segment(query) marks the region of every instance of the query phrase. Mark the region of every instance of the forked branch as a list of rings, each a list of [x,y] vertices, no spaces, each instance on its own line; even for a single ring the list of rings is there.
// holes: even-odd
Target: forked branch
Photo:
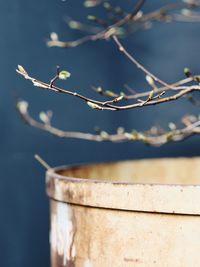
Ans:
[[[50,47],[54,46],[63,47],[75,47],[89,41],[106,40],[112,40],[119,52],[123,54],[135,67],[142,71],[146,81],[145,90],[132,91],[130,88],[131,94],[127,94],[123,92],[119,93],[105,90],[101,87],[93,88],[99,95],[106,97],[105,101],[88,97],[79,93],[75,90],[64,89],[57,86],[56,83],[59,80],[65,80],[70,77],[70,73],[66,71],[62,71],[57,67],[55,76],[48,82],[41,81],[31,76],[23,67],[19,65],[16,71],[27,80],[31,81],[33,85],[42,89],[75,97],[86,103],[91,109],[116,111],[133,109],[156,105],[174,101],[184,97],[190,99],[192,103],[200,105],[197,99],[193,99],[191,93],[200,91],[200,76],[192,74],[188,67],[184,71],[186,78],[170,84],[160,78],[140,63],[124,46],[119,37],[121,33],[120,29],[123,29],[126,36],[149,23],[156,21],[162,21],[167,22],[175,20],[191,22],[200,21],[200,13],[193,11],[200,7],[200,2],[196,0],[185,0],[179,3],[172,3],[152,12],[144,14],[141,10],[146,0],[138,0],[132,11],[126,12],[120,9],[117,14],[118,19],[113,23],[91,16],[99,29],[97,33],[85,36],[77,40],[68,42],[60,41],[56,33],[51,33],[51,40],[47,43]],[[24,121],[31,126],[44,130],[56,136],[64,138],[74,138],[100,142],[101,141],[121,142],[130,141],[141,141],[148,145],[159,146],[171,142],[181,141],[192,136],[200,133],[200,119],[193,116],[187,116],[182,119],[183,127],[179,129],[175,124],[171,123],[168,131],[153,127],[148,131],[142,132],[135,131],[129,133],[120,127],[116,133],[112,134],[102,131],[93,134],[80,132],[64,131],[52,126],[51,121],[52,114],[43,112],[40,115],[40,121],[34,119],[28,112],[28,103],[24,101],[20,101],[17,106],[19,112]],[[105,1],[97,0],[85,1],[86,6],[95,6]],[[116,13],[116,9],[109,5],[104,3],[104,8],[109,8],[109,12]],[[77,22],[71,26],[81,26],[81,23]],[[81,28],[88,28],[85,25]]]
[[[184,117],[182,121],[185,127],[176,130],[176,127],[173,123],[173,130],[165,131],[161,129],[154,127],[148,131],[144,132],[136,132],[138,131],[126,132],[122,127],[118,128],[117,132],[113,134],[110,134],[104,131],[98,131],[98,133],[88,133],[68,131],[64,131],[52,126],[48,114],[43,112],[40,114],[40,118],[41,122],[33,119],[29,113],[28,108],[28,103],[24,101],[19,101],[17,105],[17,110],[19,111],[20,115],[25,122],[29,125],[43,130],[48,132],[58,137],[65,138],[83,139],[84,140],[102,142],[102,141],[119,142],[134,142],[139,141],[152,146],[160,146],[172,142],[177,142],[182,141],[194,135],[200,134],[200,120],[194,116],[190,116]]]
[[[48,83],[41,81],[30,76],[26,70],[20,65],[16,71],[26,79],[32,81],[33,85],[42,89],[55,92],[73,96],[87,103],[87,105],[94,109],[101,110],[108,110],[115,111],[132,109],[139,108],[146,106],[150,106],[178,100],[178,99],[188,95],[195,91],[200,91],[200,85],[198,84],[191,85],[185,86],[166,85],[164,89],[159,88],[154,91],[150,90],[146,93],[136,94],[139,96],[146,97],[143,101],[138,97],[136,98],[132,97],[136,102],[132,104],[127,105],[118,105],[123,101],[121,100],[127,99],[123,94],[119,96],[115,97],[111,100],[106,101],[102,101],[96,100],[80,94],[75,91],[66,90],[57,86],[53,83],[59,78],[59,73]],[[164,97],[163,96],[167,88],[168,92],[171,88],[172,95]],[[181,81],[176,84],[183,84],[183,81]],[[156,92],[160,92],[156,96],[154,95]],[[199,76],[195,76],[195,79],[199,78]],[[190,81],[191,79],[186,80]]]

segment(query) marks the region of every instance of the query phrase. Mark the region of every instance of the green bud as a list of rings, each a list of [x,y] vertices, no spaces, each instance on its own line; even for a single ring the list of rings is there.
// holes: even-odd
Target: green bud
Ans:
[[[100,135],[103,139],[107,139],[109,136],[107,132],[105,131],[101,131]]]
[[[186,77],[191,77],[192,74],[190,69],[188,68],[184,68],[184,73]]]
[[[127,95],[123,92],[120,92],[120,95],[124,97]]]
[[[146,80],[150,86],[154,87],[155,85],[154,78],[153,80],[152,76],[148,75],[146,75]]]
[[[124,100],[124,96],[122,95],[121,95],[115,99],[115,102],[118,102],[122,100],[123,98]]]
[[[26,70],[25,70],[23,66],[19,65],[18,66],[18,71],[25,75],[27,75],[28,74]]]
[[[134,129],[132,129],[131,134],[137,136],[138,135],[138,131]]]
[[[123,134],[125,131],[126,130],[122,127],[119,127],[117,130],[117,134]]]
[[[96,91],[101,94],[103,93],[103,90],[100,86],[96,88]]]
[[[17,104],[17,109],[22,113],[26,113],[28,109],[28,102],[27,102],[23,100],[21,102],[20,100]]]
[[[67,71],[64,70],[60,72],[58,76],[60,78],[58,79],[65,80],[71,76],[71,75],[72,74]]]
[[[114,30],[116,35],[121,36],[119,37],[124,37],[126,33],[125,29],[122,27],[115,27]]]
[[[106,90],[105,93],[107,96],[111,97],[115,97],[116,96],[115,93],[110,90]]]
[[[88,106],[92,108],[93,109],[101,109],[99,110],[103,109],[98,105],[89,101],[87,101]]]
[[[115,13],[121,15],[123,14],[123,12],[121,8],[122,7],[117,6],[116,8],[115,6]]]
[[[58,34],[54,32],[53,31],[50,35],[51,40],[54,41],[58,41]]]
[[[105,1],[103,5],[104,7],[104,8],[108,10],[108,11],[112,10],[112,7],[110,3],[106,2]]]
[[[154,90],[152,90],[149,95],[149,99],[152,99],[154,94]]]
[[[87,18],[88,20],[95,21],[97,20],[97,17],[93,15],[88,15]]]
[[[43,123],[47,123],[49,120],[49,119],[46,113],[42,111],[42,112],[39,113],[39,117],[40,119]]]
[[[80,29],[81,27],[80,23],[76,21],[72,20],[71,21],[70,20],[68,24],[71,29]]]
[[[99,4],[99,1],[90,0],[86,0],[85,2],[84,0],[84,5],[87,9],[88,8],[94,7]]]

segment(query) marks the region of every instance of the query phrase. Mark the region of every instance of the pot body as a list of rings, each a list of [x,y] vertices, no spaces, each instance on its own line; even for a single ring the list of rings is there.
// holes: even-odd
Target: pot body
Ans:
[[[200,267],[200,189],[199,185],[200,177],[200,158],[191,159],[167,159],[134,161],[71,167],[64,167],[47,170],[47,192],[51,200],[51,229],[50,238],[52,267],[123,267],[136,266],[149,267],[153,266],[160,267],[185,267],[189,266]]]

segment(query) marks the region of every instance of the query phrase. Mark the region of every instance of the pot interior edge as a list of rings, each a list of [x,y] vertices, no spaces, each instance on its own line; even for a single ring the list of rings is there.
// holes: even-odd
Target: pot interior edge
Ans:
[[[103,181],[108,182],[131,183],[160,184],[169,184],[192,185],[200,185],[200,157],[194,157],[192,158],[168,158],[152,159],[134,160],[130,160],[114,162],[103,163],[89,164],[83,164],[72,166],[64,166],[53,169],[51,169],[55,176],[59,178],[68,177],[73,178],[77,178],[81,179]]]

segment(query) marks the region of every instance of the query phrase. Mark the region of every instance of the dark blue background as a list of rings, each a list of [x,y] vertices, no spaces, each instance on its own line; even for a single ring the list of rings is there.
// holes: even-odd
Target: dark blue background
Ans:
[[[93,131],[94,126],[98,125],[107,131],[115,131],[119,125],[129,130],[134,128],[140,130],[148,129],[151,125],[159,123],[165,127],[169,121],[178,122],[182,115],[194,112],[198,114],[198,110],[185,100],[141,110],[121,112],[103,112],[93,111],[77,99],[40,90],[34,87],[28,82],[20,78],[15,72],[16,65],[21,64],[36,77],[49,81],[54,73],[57,64],[71,72],[73,76],[62,86],[87,95],[91,94],[90,85],[101,85],[106,88],[122,91],[123,84],[127,83],[135,88],[143,88],[144,84],[143,75],[130,64],[117,50],[113,43],[105,42],[89,43],[75,49],[65,50],[53,48],[49,49],[45,46],[45,41],[50,32],[56,31],[62,39],[71,40],[81,36],[80,33],[69,30],[63,19],[65,15],[82,20],[86,17],[86,12],[82,7],[82,1],[69,1],[64,2],[57,0],[29,1],[25,0],[5,1],[0,1],[0,130],[0,254],[0,267],[30,267],[49,266],[49,245],[48,241],[49,221],[49,211],[48,200],[45,194],[45,186],[44,169],[34,160],[33,155],[38,152],[51,166],[74,163],[140,158],[183,156],[199,156],[199,138],[195,137],[184,142],[156,148],[147,147],[139,143],[124,144],[96,143],[78,140],[66,140],[58,139],[42,131],[28,127],[19,118],[15,109],[16,98],[21,97],[30,102],[30,106],[33,115],[38,116],[39,110],[54,110],[54,124],[67,130]],[[129,41],[123,40],[127,47],[134,55],[154,73],[170,83],[183,77],[183,67],[190,67],[194,73],[200,72],[199,61],[200,24],[178,23],[170,24],[156,23],[152,29],[135,33]],[[147,1],[145,9],[151,10],[170,1]]]

